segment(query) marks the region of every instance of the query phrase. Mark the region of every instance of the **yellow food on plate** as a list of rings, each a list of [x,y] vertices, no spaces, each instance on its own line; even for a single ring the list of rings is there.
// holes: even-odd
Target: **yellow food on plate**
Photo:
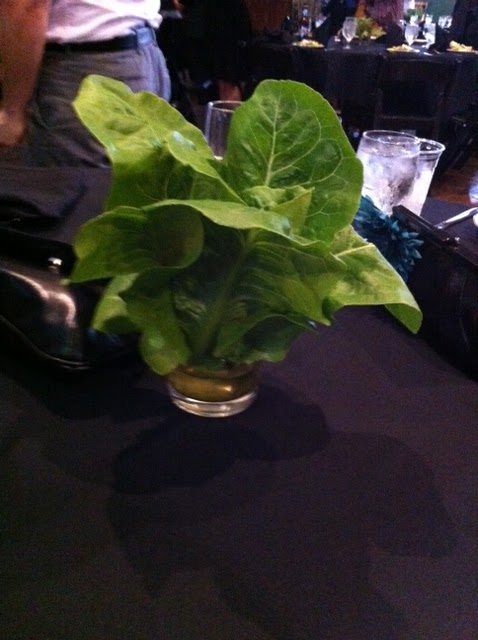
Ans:
[[[464,45],[452,40],[449,44],[448,51],[466,53],[476,53],[472,46],[470,46]]]
[[[324,45],[314,40],[307,39],[303,39],[303,40],[296,42],[293,43],[294,46],[304,47],[317,48],[323,48]]]
[[[413,52],[414,50],[412,47],[404,44],[403,45],[392,47],[387,48],[387,51],[392,52]]]

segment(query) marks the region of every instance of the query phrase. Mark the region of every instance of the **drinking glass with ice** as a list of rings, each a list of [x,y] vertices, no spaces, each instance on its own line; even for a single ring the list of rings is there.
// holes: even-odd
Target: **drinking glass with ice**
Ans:
[[[394,207],[402,203],[411,191],[414,184],[420,147],[420,139],[414,135],[395,131],[381,130],[371,130],[363,133],[357,152],[357,157],[362,161],[364,173],[362,195],[369,196],[377,207],[387,215],[391,215]]]
[[[429,191],[435,170],[445,146],[437,141],[426,139],[420,139],[420,152],[418,157],[416,174],[413,186],[411,190],[403,200],[402,205],[406,207],[415,214],[420,215]]]

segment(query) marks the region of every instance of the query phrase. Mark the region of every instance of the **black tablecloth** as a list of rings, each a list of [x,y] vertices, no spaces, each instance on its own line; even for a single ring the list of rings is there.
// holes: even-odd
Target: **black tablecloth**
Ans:
[[[449,52],[428,52],[418,47],[414,53],[400,54],[387,52],[386,46],[376,43],[354,42],[349,49],[332,40],[328,47],[320,49],[260,41],[254,44],[250,55],[252,74],[258,81],[265,78],[291,79],[303,82],[321,93],[338,110],[354,108],[368,109],[372,117],[379,71],[382,62],[386,57],[400,55],[425,61],[432,65],[441,65],[454,68],[454,77],[446,101],[443,128],[443,135],[452,116],[465,111],[478,97],[476,86],[478,70],[478,59],[474,55]],[[425,101],[429,98],[425,89],[415,96],[416,100]]]
[[[0,379],[2,409],[0,449],[2,486],[0,494],[1,637],[10,640],[409,640],[466,640],[478,634],[476,579],[478,564],[478,384],[443,360],[420,337],[412,336],[381,309],[358,308],[340,311],[333,326],[299,338],[284,362],[261,367],[259,397],[248,411],[234,418],[202,420],[173,409],[162,381],[138,363],[65,379],[31,366],[2,344]],[[100,192],[81,208],[84,217],[100,204]],[[429,202],[434,216],[438,205]]]
[[[380,311],[355,310],[341,313],[333,327],[299,339],[283,364],[263,366],[258,400],[245,414],[225,420],[191,418],[171,408],[161,380],[138,366],[89,375],[69,382],[50,378],[3,354],[1,363],[2,431],[2,635],[10,640],[158,640],[251,639],[447,640],[476,637],[476,620],[478,424],[477,384],[446,364],[418,338],[410,336]]]

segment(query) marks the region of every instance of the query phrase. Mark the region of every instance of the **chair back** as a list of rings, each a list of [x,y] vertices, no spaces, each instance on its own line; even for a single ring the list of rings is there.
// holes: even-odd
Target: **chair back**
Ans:
[[[378,129],[382,128],[396,130],[407,129],[416,131],[418,135],[425,136],[438,140],[443,136],[446,99],[457,67],[453,62],[447,64],[429,57],[406,54],[389,54],[384,60],[379,78],[374,113],[374,128]]]
[[[350,134],[351,130],[363,131],[367,129],[373,128],[373,121],[374,107],[377,97],[378,84],[383,62],[383,56],[372,53],[365,48],[362,52],[359,46],[350,56],[345,53],[331,56],[328,80],[328,90],[338,98],[338,107],[342,117],[342,123],[346,132]],[[335,78],[336,86],[332,86]]]

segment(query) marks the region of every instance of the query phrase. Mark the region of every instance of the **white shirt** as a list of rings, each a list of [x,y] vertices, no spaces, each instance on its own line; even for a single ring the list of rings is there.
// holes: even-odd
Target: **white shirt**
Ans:
[[[162,18],[159,14],[160,0],[52,0],[47,35],[47,41],[60,43],[105,40],[128,34],[135,27],[147,23],[157,29]]]

